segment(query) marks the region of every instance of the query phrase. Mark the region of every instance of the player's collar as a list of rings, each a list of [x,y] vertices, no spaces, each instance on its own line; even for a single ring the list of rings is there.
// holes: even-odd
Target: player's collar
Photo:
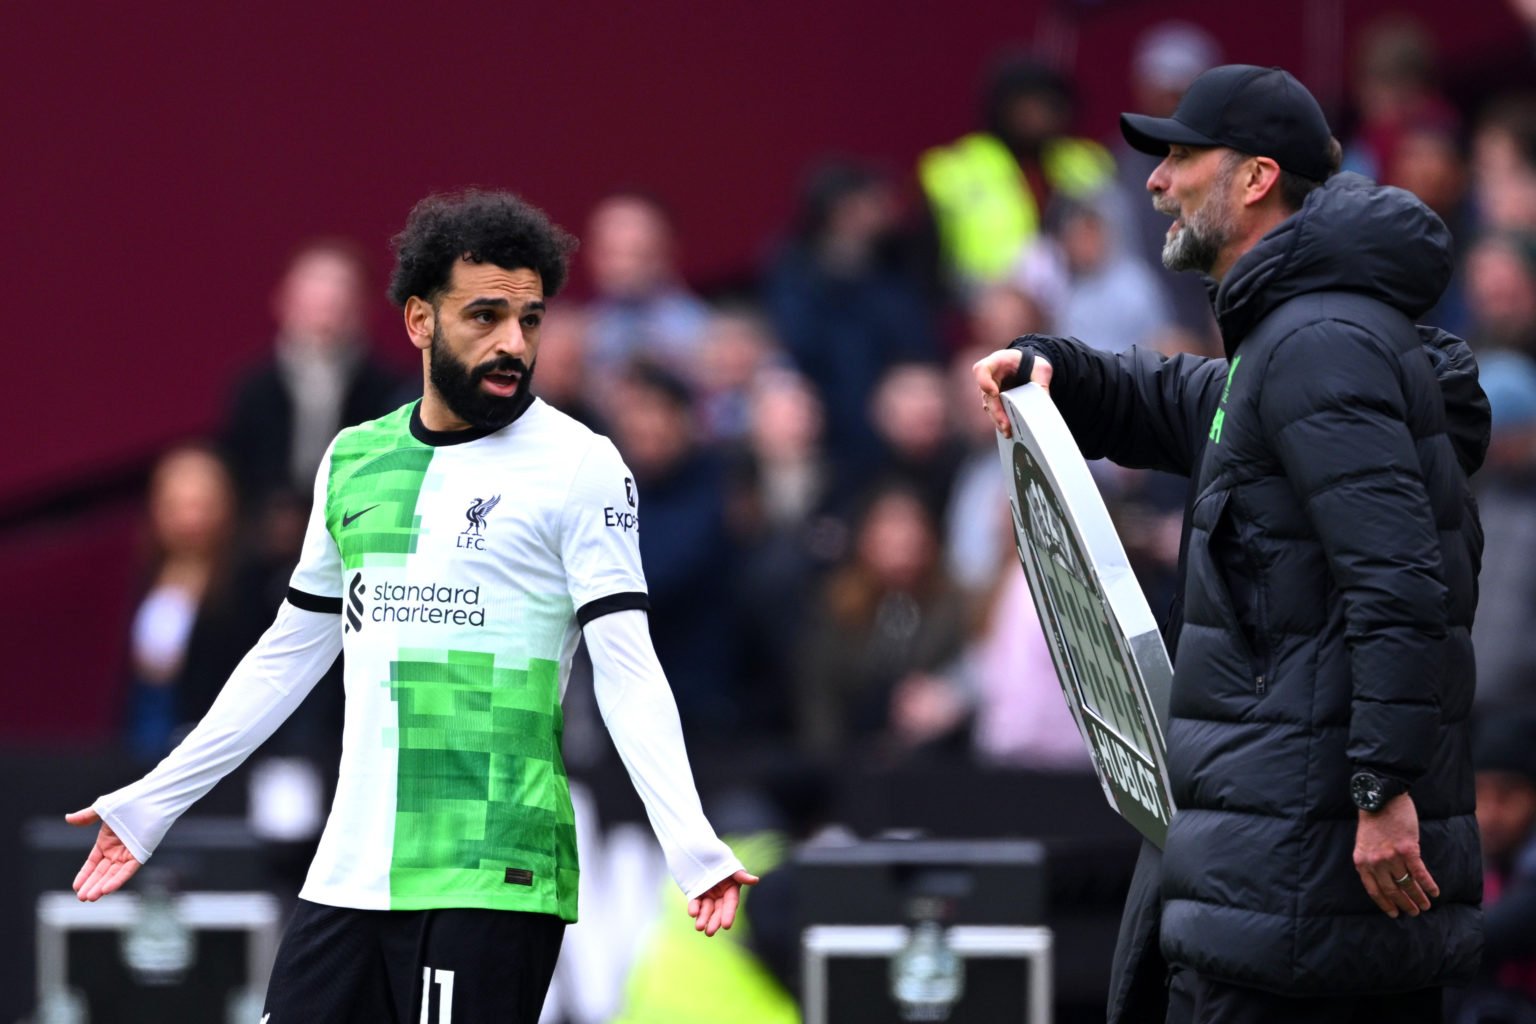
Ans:
[[[508,424],[495,428],[472,427],[461,430],[434,430],[426,426],[422,420],[420,410],[421,404],[419,400],[413,405],[410,416],[409,429],[414,438],[424,444],[434,447],[449,446],[471,442],[491,435],[512,425],[530,408],[536,399],[531,392],[525,392],[525,400],[521,404],[513,418]]]

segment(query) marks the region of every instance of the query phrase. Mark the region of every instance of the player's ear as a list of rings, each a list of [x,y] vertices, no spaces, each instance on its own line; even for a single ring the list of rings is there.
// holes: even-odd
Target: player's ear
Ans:
[[[436,325],[436,311],[432,305],[418,296],[411,296],[406,302],[403,313],[406,330],[413,345],[424,352],[430,348]]]

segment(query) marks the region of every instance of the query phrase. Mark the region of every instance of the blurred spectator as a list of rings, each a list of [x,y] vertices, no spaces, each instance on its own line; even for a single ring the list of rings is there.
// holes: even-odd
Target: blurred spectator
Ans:
[[[1507,6],[1525,25],[1529,33],[1533,52],[1536,52],[1536,0],[1507,0]]]
[[[881,458],[865,467],[858,478],[865,482],[893,480],[904,482],[923,502],[936,520],[948,506],[953,485],[966,445],[952,434],[948,390],[943,369],[928,363],[896,363],[882,376],[868,411],[883,447]]]
[[[1430,122],[1415,122],[1404,126],[1397,143],[1391,163],[1384,169],[1383,182],[1413,192],[1441,217],[1451,232],[1455,252],[1464,252],[1473,228],[1473,216],[1469,199],[1469,171],[1456,133],[1450,125]],[[1467,330],[1469,318],[1465,293],[1465,276],[1462,266],[1458,266],[1436,305],[1420,317],[1420,323],[1436,326],[1459,335]]]
[[[583,246],[595,296],[589,307],[587,366],[595,378],[611,383],[628,363],[641,357],[680,367],[689,366],[697,354],[709,313],[708,307],[685,287],[677,266],[675,228],[670,214],[657,198],[637,192],[619,192],[602,199],[591,213]]]
[[[973,363],[1007,342],[996,341],[961,350],[951,363],[949,380],[954,429],[966,449],[957,471],[943,521],[945,536],[945,563],[950,576],[975,609],[992,596],[1000,566],[1016,562],[1011,533],[990,528],[1007,509],[1007,480],[998,451],[997,434],[989,418],[977,407]],[[1022,316],[1009,327],[1024,327],[1008,339],[1039,330],[1029,325],[1032,317]],[[1002,324],[978,324],[984,332],[996,331]]]
[[[273,356],[240,381],[220,444],[241,497],[245,514],[272,528],[277,517],[292,528],[286,542],[296,554],[318,467],[328,445],[340,429],[383,415],[405,401],[399,380],[374,360],[364,330],[365,264],[349,242],[328,240],[309,243],[294,256],[272,300],[278,329]]]
[[[144,759],[158,758],[169,750],[181,724],[195,721],[211,702],[218,685],[242,655],[243,649],[223,649],[217,619],[227,596],[236,516],[235,492],[229,475],[219,457],[203,448],[190,447],[173,450],[159,461],[150,480],[148,507],[151,559],[145,587],[131,625],[126,735],[131,752]]]
[[[1025,245],[1040,232],[1042,213],[1055,195],[1084,196],[1110,183],[1115,169],[1108,151],[1093,141],[1068,136],[1073,112],[1073,89],[1064,75],[1034,60],[1013,58],[998,65],[989,82],[983,108],[984,129],[924,153],[917,170],[937,235],[940,275],[963,295],[980,284],[1002,278],[1015,265]]]
[[[1191,333],[1215,336],[1216,328],[1209,296],[1199,275],[1162,273],[1161,253],[1172,220],[1154,209],[1145,183],[1162,158],[1133,150],[1117,132],[1113,153],[1120,201],[1126,206],[1124,224],[1130,249],[1152,270],[1168,302],[1173,321]],[[1187,88],[1200,73],[1224,61],[1219,44],[1206,30],[1188,22],[1168,21],[1152,26],[1139,38],[1131,64],[1131,109],[1162,117],[1171,116]]]
[[[1530,35],[1533,52],[1536,52],[1536,0],[1507,0],[1507,6],[1525,25]]]
[[[1091,770],[1092,765],[1084,741],[1063,695],[1059,678],[1023,569],[1013,552],[1014,523],[1005,497],[989,523],[976,523],[978,534],[984,527],[1008,542],[1009,558],[995,565],[991,589],[962,662],[966,689],[973,694],[975,721],[973,739],[976,757],[982,764],[1039,770]]]
[[[1454,137],[1460,125],[1459,113],[1438,88],[1434,42],[1420,23],[1412,17],[1394,14],[1381,18],[1364,31],[1357,55],[1353,87],[1358,123],[1344,150],[1343,170],[1354,171],[1385,183],[1388,171],[1396,164],[1399,147],[1410,129],[1434,129]]]
[[[585,372],[587,353],[587,317],[584,311],[563,305],[547,311],[541,325],[541,339],[531,384],[534,393],[552,406],[598,432],[606,432],[602,417],[592,402],[594,389]]]
[[[1023,281],[1032,282],[1034,291],[1044,302],[1057,329],[1100,349],[1117,352],[1142,343],[1171,321],[1167,301],[1155,273],[1129,250],[1116,222],[1118,213],[1112,193],[1106,192],[1080,199],[1057,199],[1049,215],[1055,229],[1038,237],[1024,252],[1018,271]]]
[[[702,426],[706,438],[712,442],[732,442],[742,439],[749,427],[750,392],[757,375],[777,359],[779,347],[766,323],[751,308],[737,307],[719,311],[711,316],[706,326],[699,355],[693,367],[695,381],[699,388]]]
[[[926,503],[909,488],[890,486],[876,490],[858,522],[849,559],[829,577],[805,622],[801,669],[795,676],[798,733],[804,753],[821,756],[872,750],[891,756],[908,748],[959,735],[965,709],[938,677],[959,653],[965,632],[965,611],[942,567],[936,526]]]
[[[939,349],[932,312],[891,248],[899,217],[892,185],[881,172],[861,163],[833,160],[812,170],[802,191],[795,235],[773,261],[764,279],[763,296],[766,312],[791,358],[817,389],[825,409],[827,445],[834,459],[849,471],[866,464],[880,449],[868,415],[869,400],[879,376],[890,361],[936,358]]]
[[[1536,1017],[1536,718],[1529,712],[1487,719],[1474,738],[1474,761],[1476,768],[1477,818],[1482,837],[1484,865],[1485,940],[1484,957],[1485,986],[1520,996],[1526,1012]],[[1531,1019],[1526,1017],[1485,1015],[1460,1019],[1512,1021]]]
[[[837,482],[821,446],[824,418],[820,402],[803,377],[790,369],[767,370],[755,378],[748,400],[747,430],[740,458],[746,465],[742,475],[752,489],[738,518],[742,535],[755,536],[784,530],[795,531],[810,522],[816,512],[826,506]]]
[[[1434,210],[1450,229],[1459,251],[1469,243],[1473,220],[1469,200],[1469,171],[1461,148],[1462,118],[1438,87],[1433,39],[1422,25],[1410,17],[1390,15],[1367,28],[1358,53],[1354,85],[1358,124],[1344,155],[1343,169],[1360,172],[1382,183],[1410,190]],[[1468,329],[1468,317],[1464,277],[1459,268],[1439,300],[1420,320],[1458,334]]]
[[[1493,352],[1480,355],[1479,377],[1492,412],[1492,435],[1484,466],[1473,479],[1488,551],[1479,576],[1480,597],[1474,638],[1477,660],[1476,704],[1481,714],[1490,715],[1536,706],[1536,572],[1536,563],[1529,554],[1536,551],[1536,406],[1536,360],[1519,352]]]
[[[1493,102],[1479,121],[1473,141],[1472,162],[1473,204],[1480,228],[1487,231],[1536,233],[1536,96],[1527,94],[1503,97]]]
[[[1043,305],[1026,290],[1012,282],[1003,281],[979,289],[967,305],[967,351],[991,352],[1026,333],[1049,333],[1052,329],[1052,323]]]
[[[1477,242],[1467,256],[1466,279],[1472,319],[1469,338],[1479,353],[1500,349],[1536,354],[1536,236],[1491,235]]]
[[[729,583],[734,577],[733,550],[728,536],[723,465],[713,453],[698,446],[695,402],[687,383],[669,369],[644,361],[630,365],[613,399],[610,418],[613,439],[636,477],[640,544],[650,601],[650,627],[657,654],[675,694],[685,728],[692,730],[733,730],[741,720],[731,670],[736,641]]]
[[[820,574],[846,551],[849,533],[837,480],[821,444],[823,418],[820,402],[805,380],[791,370],[769,370],[758,377],[750,395],[748,436],[733,462],[732,526],[741,554],[734,590],[742,610],[738,665],[747,715],[755,733],[788,735],[793,723],[790,681],[796,669],[793,646],[784,641],[799,632],[805,609]]]
[[[149,503],[152,562],[145,592],[134,615],[131,631],[126,740],[131,754],[148,762],[162,757],[208,709],[238,663],[266,628],[286,591],[293,557],[270,551],[271,538],[258,534],[255,545],[243,548],[234,543],[237,522],[235,488],[223,462],[207,448],[178,448],[163,457],[152,476]],[[254,833],[266,841],[263,858],[272,886],[289,898],[296,894],[310,859],[339,755],[343,714],[341,676],[334,666],[296,712],[285,721],[249,766],[248,808]]]
[[[190,717],[205,711],[240,657],[263,633],[284,595],[302,539],[319,461],[338,430],[384,415],[413,396],[407,385],[376,361],[365,332],[366,261],[350,242],[324,239],[303,246],[292,260],[272,299],[278,330],[273,357],[242,380],[220,442],[241,499],[247,529],[231,569],[231,583],[210,622],[209,646],[223,652],[187,681]],[[277,773],[253,773],[252,810],[259,834],[301,841],[304,833],[317,831],[325,780],[333,778],[340,748],[343,699],[338,662],[262,749],[267,759],[288,759]],[[301,878],[310,852],[303,844],[280,851],[277,871]],[[268,825],[302,803],[315,812],[300,814],[295,827]],[[302,802],[293,796],[295,772],[304,774]]]
[[[1469,171],[1456,134],[1449,126],[1430,123],[1416,123],[1404,126],[1391,162],[1384,170],[1383,183],[1406,189],[1416,195],[1440,216],[1458,239],[1464,237],[1468,213],[1465,207],[1468,193]]]
[[[977,407],[975,382],[972,367],[977,360],[1027,333],[1047,333],[1052,329],[1040,305],[1012,284],[1000,283],[982,288],[971,301],[968,326],[969,344],[955,355],[948,369],[953,432],[962,448],[942,523],[945,531],[945,565],[956,586],[965,594],[970,607],[977,610],[992,600],[1000,566],[1011,565],[1018,569],[1011,530],[990,529],[1000,516],[1007,520],[1007,480],[998,451],[997,435],[990,419]]]

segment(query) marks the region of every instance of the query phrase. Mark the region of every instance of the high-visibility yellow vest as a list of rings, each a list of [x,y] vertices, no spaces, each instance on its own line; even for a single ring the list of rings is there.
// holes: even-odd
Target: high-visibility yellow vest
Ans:
[[[989,133],[972,133],[947,146],[932,148],[919,159],[919,177],[933,211],[948,264],[959,277],[979,282],[998,279],[1009,272],[1024,246],[1039,231],[1040,211],[1015,157],[1001,140]],[[1104,147],[1086,139],[1060,138],[1046,144],[1041,155],[1043,174],[1053,190],[1075,197],[1087,195],[1107,184],[1114,174],[1114,159]]]
[[[744,890],[742,905],[732,929],[708,938],[694,930],[694,921],[684,913],[682,896],[669,882],[670,895],[661,920],[634,965],[627,983],[624,1010],[613,1024],[716,1024],[725,1019],[737,1024],[799,1024],[801,1017],[795,1000],[746,945],[751,889]],[[727,843],[752,870],[766,874],[782,860],[787,845],[781,835],[759,833],[744,837],[728,836]]]

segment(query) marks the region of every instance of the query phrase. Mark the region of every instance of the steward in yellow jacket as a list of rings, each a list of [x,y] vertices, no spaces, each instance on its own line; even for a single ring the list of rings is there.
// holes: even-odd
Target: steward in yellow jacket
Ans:
[[[1071,113],[1071,89],[1064,77],[1031,61],[1006,64],[995,74],[986,103],[987,131],[969,134],[951,144],[928,150],[919,160],[918,175],[937,230],[943,267],[951,281],[965,288],[1004,277],[1040,229],[1042,215],[1050,198],[1058,192],[1078,199],[1112,184],[1115,164],[1107,149],[1092,141],[1064,135]]]

